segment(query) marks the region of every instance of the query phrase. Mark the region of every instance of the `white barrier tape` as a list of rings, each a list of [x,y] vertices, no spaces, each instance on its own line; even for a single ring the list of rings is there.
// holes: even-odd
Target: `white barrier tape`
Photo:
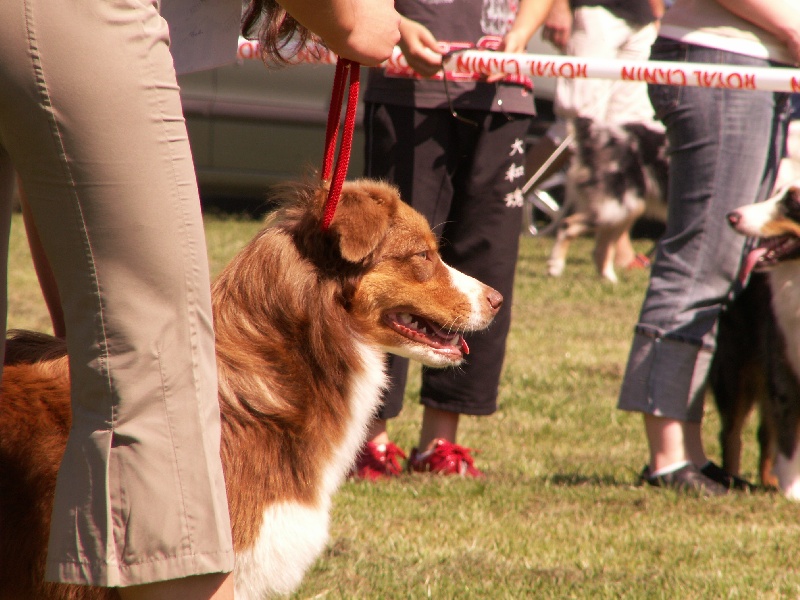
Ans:
[[[800,68],[752,67],[740,65],[723,65],[661,61],[630,61],[610,59],[489,52],[480,52],[469,50],[450,57],[444,64],[444,68],[457,73],[461,72],[478,73],[485,75],[497,73],[518,74],[534,77],[551,77],[605,79],[667,85],[769,91],[800,92]]]
[[[633,61],[609,59],[508,53],[479,50],[466,50],[450,56],[443,63],[444,70],[455,75],[478,77],[487,75],[502,74],[520,77],[552,77],[615,80],[679,86],[800,93],[800,69],[780,67],[752,67],[741,65],[723,65],[658,61]],[[390,58],[380,65],[390,74],[412,76],[413,72],[397,47]],[[321,58],[312,57],[311,53],[301,51],[292,62],[310,62],[335,64],[336,56],[329,51],[323,51]],[[239,59],[260,58],[257,42],[242,39],[239,45]]]

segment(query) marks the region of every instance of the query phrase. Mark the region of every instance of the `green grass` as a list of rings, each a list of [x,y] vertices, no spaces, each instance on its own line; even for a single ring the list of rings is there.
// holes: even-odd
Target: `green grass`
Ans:
[[[462,419],[459,442],[480,450],[475,462],[488,476],[482,481],[412,475],[376,485],[348,481],[334,499],[329,546],[293,598],[366,599],[671,598],[800,598],[800,507],[773,493],[705,499],[634,486],[636,475],[646,460],[646,448],[640,416],[617,411],[615,404],[632,333],[647,280],[646,271],[623,273],[616,287],[597,279],[590,261],[591,240],[579,240],[571,252],[565,276],[556,280],[543,275],[552,239],[524,238],[522,243],[513,308],[514,315],[497,413],[490,417]],[[50,327],[30,267],[20,221],[15,218],[12,245],[10,327]],[[208,217],[207,226],[213,273],[255,233],[258,223]],[[416,443],[421,412],[417,402],[419,371],[414,367],[403,413],[389,424],[392,437],[406,451]],[[718,422],[712,401],[708,401],[704,429],[708,454],[718,459]],[[753,422],[745,433],[744,475],[755,480],[757,454]],[[650,250],[651,241],[636,241],[639,250]]]

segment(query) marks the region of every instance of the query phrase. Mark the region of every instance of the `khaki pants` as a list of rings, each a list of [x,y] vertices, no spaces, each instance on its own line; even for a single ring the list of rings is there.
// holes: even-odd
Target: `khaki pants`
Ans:
[[[122,586],[233,569],[233,555],[229,519],[219,452],[220,423],[206,250],[194,172],[168,42],[168,32],[153,0],[5,0],[0,3],[0,202],[0,236],[8,236],[9,182],[14,166],[21,178],[58,285],[64,309],[71,366],[73,421],[58,480],[47,567],[48,579],[105,586]]]

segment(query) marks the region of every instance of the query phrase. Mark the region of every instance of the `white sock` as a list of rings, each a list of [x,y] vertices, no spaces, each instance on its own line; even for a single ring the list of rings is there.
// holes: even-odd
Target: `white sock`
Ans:
[[[674,472],[690,464],[690,461],[684,461],[675,463],[651,473],[650,477],[654,478],[666,475]]]

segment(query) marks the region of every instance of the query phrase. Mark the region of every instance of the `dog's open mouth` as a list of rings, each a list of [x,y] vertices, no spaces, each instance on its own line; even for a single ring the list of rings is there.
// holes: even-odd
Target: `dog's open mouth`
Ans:
[[[800,258],[800,238],[792,235],[785,235],[771,238],[762,238],[757,246],[749,253],[745,259],[742,269],[741,279],[744,280],[754,270],[765,270],[774,265],[780,262]]]
[[[384,320],[389,327],[404,337],[418,343],[422,343],[441,353],[460,357],[469,353],[469,347],[461,334],[449,331],[437,324],[423,317],[406,312],[393,312],[385,315]]]

